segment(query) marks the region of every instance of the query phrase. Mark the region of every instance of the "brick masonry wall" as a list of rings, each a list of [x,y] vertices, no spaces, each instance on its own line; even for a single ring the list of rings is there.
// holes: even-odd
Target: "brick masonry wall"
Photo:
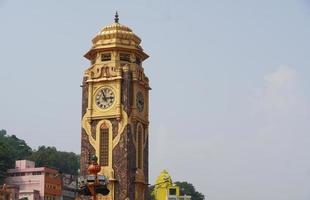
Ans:
[[[89,163],[90,159],[89,161],[90,156],[94,154],[95,153],[95,149],[93,148],[89,142],[89,139],[87,134],[83,128],[81,128],[81,150],[80,165],[81,175],[85,175],[87,174],[87,170]],[[82,117],[85,115],[88,104],[88,84],[86,83],[87,77],[84,77],[83,79],[82,94]]]

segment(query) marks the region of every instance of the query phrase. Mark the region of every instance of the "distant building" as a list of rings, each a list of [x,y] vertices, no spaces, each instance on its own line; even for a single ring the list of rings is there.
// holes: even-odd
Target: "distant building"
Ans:
[[[57,170],[51,168],[43,167],[35,167],[35,163],[33,161],[23,160],[17,160],[16,162],[15,169],[11,169],[7,170],[8,176],[5,181],[9,185],[15,185],[19,187],[19,199],[24,198],[28,198],[28,200],[60,200],[61,194],[61,178]]]
[[[19,200],[19,188],[18,186],[14,186],[3,184],[5,185],[0,186],[0,200]]]
[[[74,200],[77,196],[77,176],[66,174],[62,174],[62,189],[61,200]]]
[[[154,192],[155,200],[191,200],[191,196],[189,196],[185,195],[181,196],[179,186],[173,184],[172,180],[169,174],[166,170],[163,170],[158,177],[155,185]]]

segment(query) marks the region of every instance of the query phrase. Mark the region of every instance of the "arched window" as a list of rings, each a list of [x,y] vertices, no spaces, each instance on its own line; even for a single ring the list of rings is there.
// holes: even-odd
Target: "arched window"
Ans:
[[[101,166],[108,166],[109,164],[109,128],[104,124],[101,125],[100,130],[100,140],[99,144],[100,148],[100,155],[99,153],[100,158],[99,161]]]

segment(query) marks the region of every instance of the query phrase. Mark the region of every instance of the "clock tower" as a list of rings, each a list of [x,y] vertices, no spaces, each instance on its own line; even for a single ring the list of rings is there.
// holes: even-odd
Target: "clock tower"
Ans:
[[[109,186],[110,192],[108,196],[97,196],[101,199],[116,200],[142,200],[146,199],[148,184],[148,128],[149,122],[148,118],[149,108],[149,80],[145,74],[142,63],[148,56],[140,46],[141,40],[130,28],[119,23],[118,13],[115,14],[115,22],[110,25],[103,28],[92,40],[92,48],[84,55],[90,62],[90,67],[85,70],[83,78],[82,89],[82,109],[81,152],[81,174],[86,175],[91,155],[95,154],[99,158],[98,162],[101,168],[100,174],[107,176],[109,179]]]

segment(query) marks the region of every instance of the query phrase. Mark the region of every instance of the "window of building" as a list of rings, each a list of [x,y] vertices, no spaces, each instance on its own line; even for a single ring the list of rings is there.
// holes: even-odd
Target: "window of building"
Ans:
[[[130,54],[122,53],[120,53],[120,59],[121,61],[125,61],[129,62],[130,60]]]
[[[169,195],[176,195],[176,188],[170,188],[169,191]]]
[[[32,175],[41,175],[41,172],[32,172]]]
[[[101,54],[101,61],[110,61],[111,59],[111,53],[103,53],[105,54]]]
[[[14,176],[25,176],[25,173],[23,172],[18,173],[20,172],[18,172],[13,175]]]
[[[109,162],[109,130],[109,129],[105,127],[100,129],[100,165],[103,166],[108,166]]]
[[[45,175],[46,176],[53,178],[57,177],[57,174],[53,173],[50,173],[46,172]]]

